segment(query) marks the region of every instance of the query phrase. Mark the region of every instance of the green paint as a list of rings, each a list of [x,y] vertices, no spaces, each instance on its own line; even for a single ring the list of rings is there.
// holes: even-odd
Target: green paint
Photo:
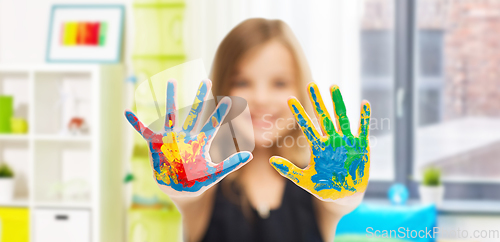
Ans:
[[[308,183],[314,184],[314,192],[319,192],[323,190],[335,190],[339,192],[345,191],[357,191],[356,185],[364,180],[366,181],[365,175],[365,167],[369,165],[369,149],[366,134],[365,136],[355,137],[351,134],[349,121],[347,117],[346,110],[340,91],[337,86],[332,88],[332,97],[334,104],[337,117],[342,133],[336,131],[325,107],[316,85],[312,84],[309,88],[311,100],[323,130],[327,132],[327,139],[323,140],[318,137],[312,124],[300,103],[292,103],[290,107],[303,131],[306,137],[311,143],[311,150],[315,165],[308,170],[315,170]],[[369,120],[369,105],[364,105],[362,112],[361,127],[367,132]],[[272,164],[278,171],[290,178],[290,172],[282,167]],[[347,178],[352,179],[352,187],[348,181]]]
[[[104,46],[106,42],[106,38],[108,26],[107,22],[102,22],[100,23],[99,34],[99,46]]]
[[[339,121],[340,129],[341,129],[343,134],[347,136],[352,136],[352,133],[351,133],[349,120],[347,116],[346,108],[339,88],[335,87],[332,91],[332,99],[335,105],[335,111]]]
[[[133,181],[134,179],[134,175],[131,173],[127,173],[124,179],[124,183],[128,183]]]

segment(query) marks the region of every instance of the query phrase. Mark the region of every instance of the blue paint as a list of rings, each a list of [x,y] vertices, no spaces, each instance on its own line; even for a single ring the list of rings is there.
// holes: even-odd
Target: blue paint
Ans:
[[[208,152],[208,148],[218,127],[220,127],[223,117],[228,113],[230,105],[230,99],[219,104],[215,112],[199,134],[193,135],[188,132],[182,131],[178,133],[172,131],[174,125],[176,108],[175,105],[175,81],[169,81],[167,85],[165,132],[161,133],[155,133],[143,125],[137,117],[131,112],[127,111],[125,114],[128,121],[148,142],[148,146],[151,156],[151,160],[155,176],[161,176],[160,180],[156,179],[158,184],[167,186],[177,191],[196,192],[205,187],[213,184],[251,159],[251,153],[247,152],[237,153],[226,160],[222,163],[216,164],[209,162]],[[190,146],[196,155],[190,160],[183,160],[183,156],[187,150],[180,150],[177,142],[181,142],[192,145],[194,141],[199,141],[206,145],[200,146]],[[198,100],[203,101],[210,90],[209,89],[206,81],[201,83],[197,96]],[[186,128],[191,129],[202,110],[202,104],[191,110],[195,114],[191,127]],[[168,144],[168,150],[162,150],[164,144],[163,139],[167,134],[172,134],[172,144]],[[162,152],[174,153],[181,156],[168,161],[166,155]],[[178,137],[184,137],[182,141],[178,141]],[[214,118],[217,122],[210,122]]]
[[[323,110],[322,110],[318,101],[317,98],[314,87],[312,85],[310,88],[310,93],[312,98],[314,102],[314,107],[315,107],[318,114],[323,114]]]
[[[320,191],[326,189],[334,189],[341,192],[342,188],[348,190],[354,190],[354,188],[348,186],[345,180],[346,175],[347,177],[348,172],[344,165],[347,158],[347,151],[345,147],[337,147],[334,151],[332,146],[325,146],[319,149],[313,148],[313,152],[315,164],[315,169],[317,173],[310,178],[315,184],[316,182],[315,190]]]
[[[166,112],[169,113],[174,113],[175,111],[175,83],[169,81],[167,85],[167,99]]]
[[[153,166],[154,170],[155,170],[159,173],[161,173],[160,166],[160,157],[159,153],[155,151],[155,149],[153,147],[153,143],[150,142],[148,145],[149,147],[152,158],[151,158],[153,162]]]
[[[322,197],[320,199],[335,199],[343,197],[350,194],[343,191],[355,192],[359,189],[364,190],[366,182],[364,171],[367,167],[369,159],[368,144],[367,136],[369,128],[369,119],[370,115],[369,104],[364,105],[362,112],[361,120],[360,133],[359,137],[354,137],[351,132],[348,118],[346,114],[345,105],[337,85],[331,88],[337,121],[340,125],[338,133],[322,102],[320,93],[313,82],[309,87],[310,98],[324,134],[325,138],[317,131],[302,107],[295,98],[288,101],[289,106],[304,134],[310,143],[312,155],[311,156],[314,162],[305,170],[299,169],[290,172],[290,164],[281,162],[279,164],[272,162],[273,167],[280,173],[312,193]],[[311,179],[303,185],[297,183],[300,181],[304,183],[301,178]]]
[[[345,142],[346,145],[352,148],[354,148],[356,145],[356,139],[352,136],[344,136],[342,137]]]
[[[360,137],[366,137],[368,133],[368,126],[370,122],[370,118],[371,112],[369,108],[368,109],[368,105],[364,105],[364,107],[363,108],[365,113],[364,116],[369,118],[363,118],[363,114],[362,113],[361,126],[361,132]]]
[[[287,177],[292,180],[296,182],[297,184],[300,183],[300,180],[292,174],[290,173],[286,175],[288,176]]]
[[[314,144],[315,144],[319,141],[316,140],[318,139],[314,133],[313,127],[310,125],[309,125],[307,121],[301,113],[300,113],[298,108],[294,105],[292,105],[293,108],[296,115],[296,120],[298,123],[303,129],[304,133],[309,141],[310,141]]]
[[[159,184],[168,186],[175,190],[180,191],[192,192],[196,192],[203,188],[203,187],[208,186],[216,182],[224,176],[235,170],[238,166],[245,163],[249,161],[250,157],[250,154],[245,152],[246,153],[240,153],[231,157],[223,163],[224,168],[221,172],[217,174],[213,173],[211,174],[207,174],[207,179],[202,182],[196,181],[194,185],[190,187],[184,185],[180,183],[176,184],[172,182],[168,185],[161,180],[156,180]]]
[[[283,164],[281,164],[273,162],[273,166],[279,169],[279,171],[283,174],[288,174],[289,170],[289,168]]]
[[[133,112],[129,111],[125,111],[125,113],[126,117],[129,122],[136,130],[145,140],[149,140],[153,137],[154,133],[150,129],[143,125]]]
[[[228,169],[231,167],[235,168],[239,165],[246,162],[250,157],[250,153],[246,153],[246,152],[244,153],[239,153],[232,156],[224,163],[224,169]]]
[[[227,113],[229,106],[227,103],[224,103],[220,102],[216,110],[209,119],[207,123],[205,125],[200,132],[204,132],[206,134],[207,138],[211,137],[219,126],[221,125],[221,123],[223,116]],[[212,117],[215,117],[218,123],[216,127],[213,127],[211,121]]]
[[[168,80],[167,85],[167,97],[166,104],[165,125],[165,131],[171,131],[175,126],[175,113],[176,109],[175,98],[175,83]]]

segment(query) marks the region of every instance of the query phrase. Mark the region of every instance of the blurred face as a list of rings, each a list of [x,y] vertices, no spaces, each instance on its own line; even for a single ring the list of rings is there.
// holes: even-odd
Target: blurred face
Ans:
[[[273,40],[258,47],[254,50],[250,50],[242,59],[237,67],[236,73],[232,78],[230,95],[242,97],[247,100],[250,111],[256,147],[271,147],[279,138],[287,135],[294,126],[294,118],[289,109],[287,103],[287,99],[291,96],[297,96],[298,92],[297,84],[298,83],[294,59],[289,50],[282,44],[277,41]],[[251,123],[245,124],[241,123],[236,125],[243,133],[252,131],[247,128]]]

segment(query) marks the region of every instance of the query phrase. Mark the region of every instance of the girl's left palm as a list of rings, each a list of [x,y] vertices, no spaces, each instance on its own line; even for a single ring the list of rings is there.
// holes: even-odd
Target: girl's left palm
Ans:
[[[286,177],[321,200],[326,201],[331,201],[352,195],[358,192],[364,192],[368,184],[370,160],[370,150],[368,141],[370,116],[370,105],[365,100],[362,105],[359,135],[356,137],[351,134],[350,125],[343,100],[338,86],[332,86],[331,91],[338,129],[335,128],[322,100],[316,84],[312,83],[309,86],[309,96],[322,130],[322,136],[316,129],[300,103],[296,98],[289,99],[288,103],[290,108],[308,141],[311,148],[311,157],[309,166],[304,169],[300,169],[284,158],[275,156],[270,159],[271,165],[282,175]]]

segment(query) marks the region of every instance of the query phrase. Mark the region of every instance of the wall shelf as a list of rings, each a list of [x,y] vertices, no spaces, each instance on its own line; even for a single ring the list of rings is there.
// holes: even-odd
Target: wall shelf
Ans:
[[[57,135],[36,135],[34,138],[35,140],[40,141],[52,141],[71,142],[88,142],[92,141],[92,137],[90,136],[77,136]]]
[[[92,209],[92,205],[88,202],[39,202],[34,204],[35,209],[36,208],[49,208],[62,209],[60,208],[69,209]]]
[[[0,207],[13,207],[28,208],[29,206],[29,200],[25,199],[15,199],[14,201],[6,202],[0,202]]]
[[[74,230],[89,235],[91,242],[108,241],[112,238],[120,238],[123,232],[119,226],[109,226],[108,220],[123,221],[122,208],[122,169],[125,159],[121,153],[125,143],[122,137],[125,127],[122,98],[125,79],[125,68],[121,65],[108,65],[86,64],[79,65],[59,64],[42,65],[0,65],[0,95],[9,95],[14,97],[14,116],[28,120],[28,134],[0,134],[0,163],[5,162],[14,169],[14,200],[10,202],[0,202],[0,208],[26,208],[29,212],[29,240],[39,242],[37,231],[41,231],[46,219],[53,219],[50,214],[67,214],[67,216],[82,216],[86,218],[85,223],[80,226],[93,232]],[[73,117],[83,117],[89,131],[79,135],[69,135],[67,122]],[[54,229],[58,226],[55,222]]]
[[[23,141],[27,141],[29,137],[28,135],[23,135],[13,134],[11,135],[7,134],[3,134],[1,135],[0,136],[0,141],[10,141],[14,140]]]

